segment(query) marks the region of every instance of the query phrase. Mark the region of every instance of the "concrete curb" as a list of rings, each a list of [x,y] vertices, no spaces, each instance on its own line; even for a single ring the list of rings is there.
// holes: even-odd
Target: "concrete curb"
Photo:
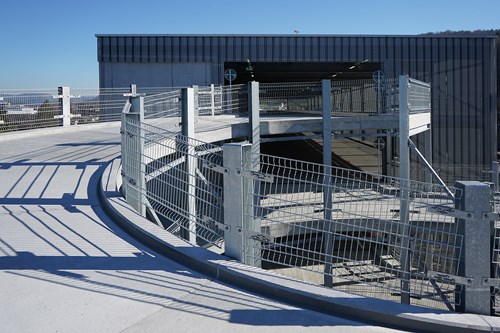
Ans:
[[[117,173],[117,163],[109,165],[103,173],[98,191],[101,204],[105,211],[119,226],[136,239],[157,252],[194,270],[221,281],[252,292],[297,306],[333,315],[340,315],[388,327],[413,331],[438,332],[500,332],[500,318],[471,314],[464,314],[435,310],[350,294],[329,289],[292,279],[258,268],[247,266],[223,256],[202,248],[194,246],[178,238],[142,217],[132,210],[118,192],[115,184],[111,181]]]

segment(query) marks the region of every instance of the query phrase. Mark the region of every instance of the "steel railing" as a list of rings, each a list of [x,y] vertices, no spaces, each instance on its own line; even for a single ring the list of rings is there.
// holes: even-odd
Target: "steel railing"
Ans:
[[[454,201],[449,198],[442,186],[411,182],[407,190],[411,192],[409,208],[410,221],[403,221],[399,215],[402,189],[399,179],[339,168],[327,168],[322,165],[265,155],[260,155],[260,173],[272,176],[273,182],[255,180],[255,195],[259,199],[251,201],[254,206],[252,218],[262,220],[259,239],[263,240],[261,254],[263,265],[289,267],[307,271],[303,274],[288,270],[292,276],[305,276],[312,282],[323,282],[325,274],[331,276],[335,288],[353,293],[398,300],[402,292],[406,292],[417,301],[411,303],[440,308],[455,304],[461,289],[460,285],[429,279],[428,271],[456,275],[458,271],[462,238],[452,217],[437,213],[437,208],[454,208]],[[324,195],[326,186],[332,198],[331,218],[325,219]],[[406,237],[410,238],[409,259],[402,258],[402,240]],[[409,271],[404,271],[402,260],[410,260]],[[325,186],[325,176],[328,172],[331,176],[331,183]],[[401,286],[404,281],[409,284],[409,290],[404,291]],[[407,235],[403,234],[405,222],[410,225]]]
[[[224,147],[218,144],[209,144],[129,118],[125,117],[124,134],[124,181],[135,194],[133,200],[145,206],[154,222],[195,245],[224,247],[227,237],[243,237],[245,262],[261,263],[262,267],[349,292],[435,308],[455,310],[463,308],[466,288],[472,288],[468,277],[463,274],[466,238],[461,223],[478,215],[457,211],[457,203],[463,200],[462,192],[456,188],[346,169],[268,155],[255,154],[250,157],[251,163],[229,159],[234,166],[223,165],[226,160]],[[242,202],[245,218],[259,229],[246,229],[245,224],[230,225],[225,213],[242,207],[224,206],[224,198],[231,198],[236,195],[249,199]],[[249,179],[253,184],[241,186],[249,193],[236,193],[224,183],[228,175],[239,178],[246,184]],[[215,88],[198,87],[198,106],[207,104],[207,95],[218,93]],[[495,229],[491,265],[498,266],[499,231]],[[409,88],[409,100],[415,102],[413,110],[420,111],[419,92],[413,94]],[[210,96],[210,111],[200,113],[198,117],[211,116],[216,96]],[[128,174],[135,168],[145,182],[144,186]],[[499,201],[492,199],[493,212],[499,211]],[[259,96],[269,95],[269,85]],[[138,156],[136,149],[143,145]]]

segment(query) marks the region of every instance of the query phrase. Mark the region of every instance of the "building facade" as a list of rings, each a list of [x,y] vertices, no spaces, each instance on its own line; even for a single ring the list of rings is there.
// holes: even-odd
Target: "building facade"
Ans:
[[[486,170],[497,157],[497,53],[495,36],[347,36],[322,35],[97,35],[100,88],[126,87],[132,83],[148,87],[228,84],[224,77],[224,70],[235,69],[237,76],[233,84],[255,80],[261,82],[280,82],[309,81],[325,79],[337,80],[370,79],[376,70],[381,70],[386,78],[395,78],[403,74],[430,83],[432,87],[432,112],[433,162],[439,165],[461,168],[482,168]]]

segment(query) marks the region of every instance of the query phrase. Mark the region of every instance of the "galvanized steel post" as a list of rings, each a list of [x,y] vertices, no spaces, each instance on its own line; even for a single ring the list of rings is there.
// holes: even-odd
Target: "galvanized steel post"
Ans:
[[[195,147],[190,139],[194,138],[195,134],[194,128],[196,103],[194,91],[196,89],[190,88],[184,88],[181,90],[182,108],[182,118],[181,122],[183,139],[180,139],[185,141],[183,146],[185,157],[185,169],[187,184],[186,202],[185,200],[188,218],[184,227],[182,237],[191,243],[196,245],[196,166]]]
[[[410,304],[410,254],[409,250],[410,242],[410,224],[409,217],[410,167],[409,144],[409,119],[408,94],[409,78],[407,75],[399,76],[399,177],[401,178],[400,191],[400,228],[401,256],[400,260],[401,264],[401,303]]]
[[[228,227],[229,230],[225,232],[225,254],[230,257],[252,266],[260,266],[260,252],[261,250],[260,241],[252,239],[253,234],[260,233],[260,221],[253,218],[253,194],[254,180],[244,175],[245,171],[250,170],[252,165],[251,156],[252,145],[248,143],[230,143],[223,146],[223,163],[228,172],[224,174],[224,222]]]
[[[63,126],[70,126],[71,122],[71,115],[70,88],[68,87],[58,87],[58,96],[57,96],[60,100],[60,104],[62,112]]]
[[[130,112],[123,113],[122,117],[123,125],[122,125],[125,144],[125,156],[122,161],[122,170],[125,176],[124,183],[126,188],[125,193],[126,201],[142,216],[146,216],[146,210],[144,194],[145,190],[145,166],[143,158],[144,156],[144,139],[141,128],[141,124],[144,120],[144,97],[138,96],[130,96]]]
[[[323,196],[324,212],[323,221],[324,225],[323,229],[324,234],[323,236],[325,252],[324,285],[331,288],[333,286],[332,267],[333,244],[332,229],[332,223],[331,219],[332,215],[332,203],[331,180],[332,150],[332,139],[331,116],[332,109],[331,94],[331,80],[322,80],[322,106],[323,140]]]
[[[492,182],[494,185],[494,191],[499,191],[499,162],[497,161],[493,161],[492,164]]]
[[[493,221],[483,218],[485,213],[491,212],[490,199],[491,194],[489,185],[487,184],[475,181],[459,181],[454,184],[457,189],[460,196],[456,199],[455,208],[468,213],[468,219],[461,219],[457,218],[454,222],[458,224],[458,233],[463,236],[458,271],[458,275],[467,279],[471,283],[465,286],[462,292],[457,293],[457,311],[480,314],[490,315],[491,309],[491,297],[489,284],[484,283],[484,279],[489,279],[491,266],[491,240],[493,229]]]
[[[250,129],[249,140],[252,144],[252,157],[257,160],[252,164],[256,167],[252,170],[257,171],[259,167],[260,143],[260,111],[259,88],[259,82],[248,82],[248,103],[249,119]]]

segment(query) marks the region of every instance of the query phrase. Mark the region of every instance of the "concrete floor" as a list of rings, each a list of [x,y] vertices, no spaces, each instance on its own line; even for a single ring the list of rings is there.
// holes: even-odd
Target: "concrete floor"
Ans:
[[[392,330],[344,318],[331,316],[291,306],[237,289],[209,279],[144,247],[119,229],[103,212],[96,197],[97,180],[105,165],[118,156],[120,149],[119,125],[80,127],[51,130],[49,135],[35,134],[16,136],[14,140],[2,135],[0,146],[0,276],[0,327],[3,332],[166,332],[220,332],[224,331],[245,332],[332,332],[387,332]]]

